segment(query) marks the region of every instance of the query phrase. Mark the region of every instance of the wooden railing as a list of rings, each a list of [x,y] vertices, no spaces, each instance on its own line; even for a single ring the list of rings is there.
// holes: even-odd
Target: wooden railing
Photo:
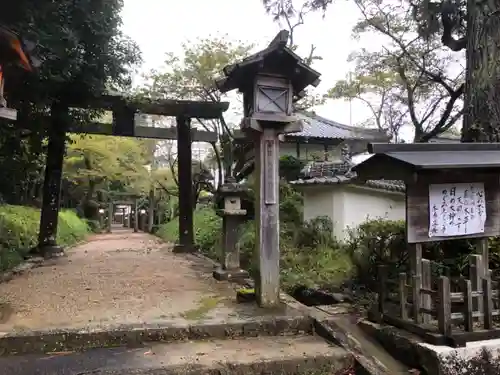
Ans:
[[[493,318],[500,315],[500,309],[493,308],[499,305],[500,295],[498,283],[491,280],[491,270],[485,271],[479,255],[470,256],[469,270],[469,279],[461,278],[457,280],[460,292],[451,292],[451,278],[447,276],[431,277],[431,262],[423,258],[421,273],[414,275],[400,273],[396,279],[388,280],[388,266],[378,266],[379,276],[378,316],[385,316],[390,323],[396,325],[400,324],[401,328],[412,329],[417,333],[421,333],[424,327],[428,328],[425,332],[435,332],[449,338],[458,333],[471,333],[479,328],[486,331],[494,329]],[[459,328],[462,322],[463,329]],[[497,334],[500,338],[500,329]]]

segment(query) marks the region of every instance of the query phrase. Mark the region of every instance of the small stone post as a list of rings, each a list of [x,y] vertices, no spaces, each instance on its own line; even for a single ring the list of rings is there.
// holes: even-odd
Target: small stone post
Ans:
[[[130,217],[132,208],[131,204],[128,208],[125,209],[124,214],[124,227],[129,228],[130,228],[130,219],[131,221]]]
[[[146,218],[147,220],[147,213],[144,211],[146,210],[141,210],[140,213],[140,230],[146,232],[147,232],[147,223]]]
[[[134,232],[138,232],[139,220],[138,199],[135,199],[134,210]]]
[[[147,226],[147,231],[150,233],[154,232],[153,231],[154,222],[155,200],[154,189],[153,186],[150,190],[149,195],[148,217]]]
[[[107,232],[110,233],[111,233],[112,224],[113,218],[113,209],[114,211],[113,202],[111,201],[109,201],[108,210],[108,215],[107,228]]]
[[[217,192],[217,200],[221,202],[221,209],[217,210],[217,214],[222,217],[223,223],[222,236],[221,267],[213,272],[214,279],[220,280],[241,280],[249,277],[248,272],[240,268],[240,256],[238,242],[238,230],[244,216],[247,212],[241,208],[241,198],[246,194],[246,188],[236,182],[234,178],[229,177],[224,184],[220,186]]]

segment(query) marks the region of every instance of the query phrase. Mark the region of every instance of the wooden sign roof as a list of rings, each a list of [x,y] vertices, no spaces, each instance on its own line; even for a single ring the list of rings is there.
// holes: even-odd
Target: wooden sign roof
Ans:
[[[453,170],[464,169],[471,170],[500,169],[500,143],[436,143],[432,144],[369,144],[369,151],[375,155],[352,168],[362,180],[375,179],[386,179],[403,180],[409,182],[413,182],[415,172],[427,170]]]

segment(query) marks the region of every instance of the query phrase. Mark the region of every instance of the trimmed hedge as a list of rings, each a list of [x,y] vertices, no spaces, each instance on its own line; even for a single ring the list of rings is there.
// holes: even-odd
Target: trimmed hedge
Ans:
[[[31,207],[7,205],[2,205],[0,208],[0,270],[2,271],[10,269],[22,262],[30,250],[37,245],[38,237],[40,214],[40,210]],[[90,231],[87,223],[78,217],[73,211],[68,210],[64,210],[59,213],[58,232],[58,236],[57,240],[60,245],[66,246],[74,244],[85,239]]]

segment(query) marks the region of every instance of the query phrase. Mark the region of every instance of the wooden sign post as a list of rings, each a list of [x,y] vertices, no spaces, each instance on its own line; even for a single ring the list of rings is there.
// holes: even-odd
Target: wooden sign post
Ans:
[[[451,338],[451,298],[448,276],[442,276],[438,283],[438,291],[432,289],[434,284],[431,271],[431,261],[422,257],[422,245],[429,242],[460,239],[476,239],[476,255],[470,256],[469,280],[463,280],[464,303],[466,307],[463,320],[472,322],[473,318],[489,326],[490,315],[483,310],[490,305],[489,296],[483,292],[483,285],[491,284],[487,238],[500,235],[500,143],[464,143],[462,144],[371,144],[369,150],[376,154],[353,168],[361,180],[387,179],[404,181],[406,185],[406,225],[407,241],[410,247],[410,257],[411,283],[413,299],[413,321],[417,324],[428,324],[437,314],[440,332]],[[402,317],[406,316],[405,301],[401,300]],[[464,325],[466,332],[473,331],[473,323]],[[440,296],[434,305],[432,299],[436,294]],[[390,322],[402,321],[397,319]]]
[[[280,31],[266,49],[246,58],[242,61],[224,68],[224,77],[215,83],[222,93],[237,89],[243,93],[244,113],[241,128],[248,140],[252,142],[256,153],[256,246],[259,262],[259,273],[256,282],[256,295],[259,305],[263,307],[273,307],[279,304],[279,258],[279,143],[280,134],[302,131],[302,124],[293,114],[293,101],[303,96],[303,90],[310,85],[318,86],[320,74],[304,64],[298,55],[286,47],[289,35],[288,31]]]

